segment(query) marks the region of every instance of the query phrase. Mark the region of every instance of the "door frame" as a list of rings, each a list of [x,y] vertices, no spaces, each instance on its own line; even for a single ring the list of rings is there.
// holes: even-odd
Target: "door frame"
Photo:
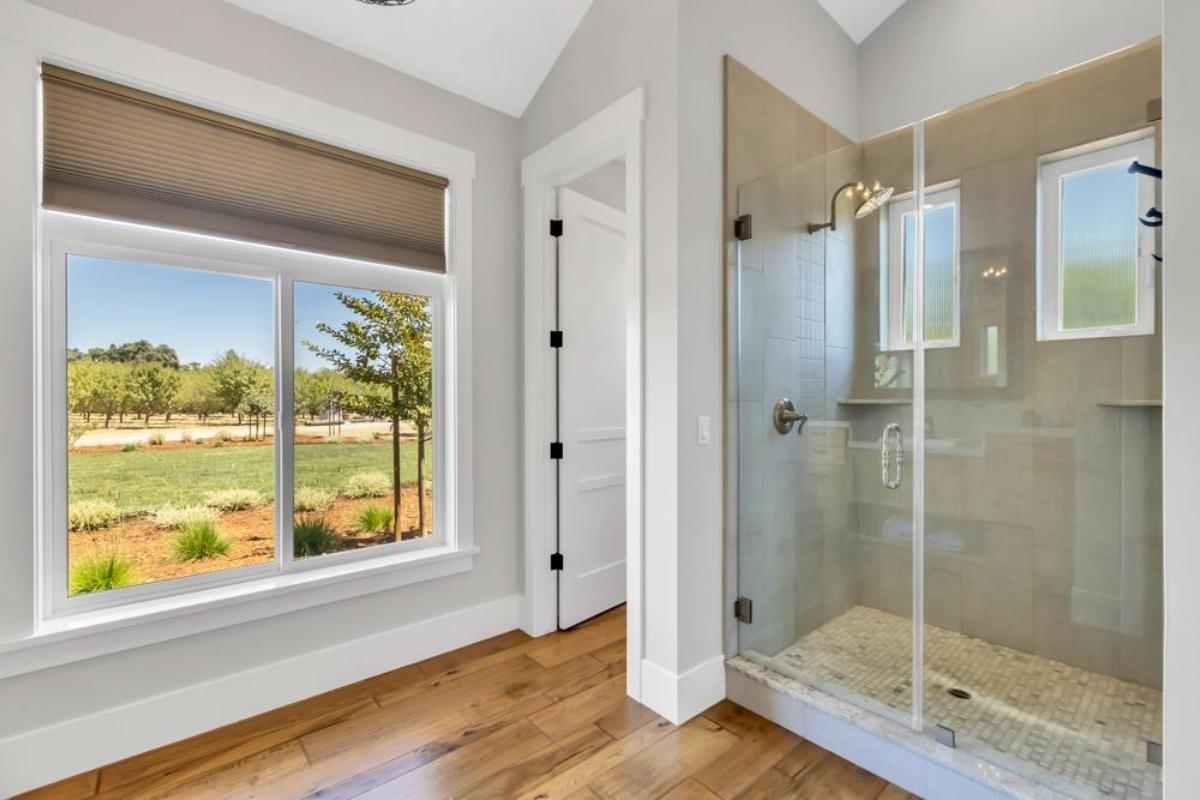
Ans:
[[[554,469],[547,450],[553,438],[554,357],[548,341],[553,312],[554,240],[549,236],[548,222],[557,212],[557,189],[612,160],[623,159],[625,166],[626,268],[629,288],[626,307],[626,657],[627,695],[638,701],[641,696],[641,657],[643,650],[643,441],[644,423],[643,380],[643,125],[645,117],[644,90],[639,87],[522,160],[524,219],[524,540],[524,588],[520,616],[522,630],[534,637],[550,633],[557,628],[557,594],[554,574],[550,569],[550,557],[554,550]]]

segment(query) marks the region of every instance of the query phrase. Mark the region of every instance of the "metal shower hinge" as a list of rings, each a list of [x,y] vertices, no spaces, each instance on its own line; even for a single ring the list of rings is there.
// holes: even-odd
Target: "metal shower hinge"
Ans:
[[[740,241],[748,240],[752,238],[752,216],[747,214],[737,217],[734,224],[734,233],[736,238]]]
[[[735,600],[734,607],[734,615],[736,620],[745,624],[751,624],[753,620],[753,601],[744,597],[740,597]]]
[[[956,737],[955,730],[944,725],[939,724],[934,727],[934,737],[937,742],[945,746],[952,748],[956,748]]]

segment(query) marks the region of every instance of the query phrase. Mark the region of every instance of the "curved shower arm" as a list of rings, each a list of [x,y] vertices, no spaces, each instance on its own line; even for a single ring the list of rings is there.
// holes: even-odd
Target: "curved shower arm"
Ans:
[[[834,192],[830,202],[830,221],[825,223],[809,223],[807,227],[809,235],[826,228],[832,231],[837,231],[836,206],[838,198],[846,189],[856,187],[860,184],[856,181],[850,181],[842,185]]]

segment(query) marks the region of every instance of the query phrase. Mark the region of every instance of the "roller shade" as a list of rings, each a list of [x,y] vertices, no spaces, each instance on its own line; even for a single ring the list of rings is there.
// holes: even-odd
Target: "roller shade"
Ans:
[[[47,64],[42,67],[44,102],[43,206],[49,208],[159,225],[314,251],[441,271],[445,269],[445,203],[446,179],[208,110]]]

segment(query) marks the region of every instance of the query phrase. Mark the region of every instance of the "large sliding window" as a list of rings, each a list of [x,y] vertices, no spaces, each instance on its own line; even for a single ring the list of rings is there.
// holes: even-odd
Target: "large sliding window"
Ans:
[[[451,359],[445,226],[447,180],[71,72],[46,66],[44,71],[45,123],[42,285],[43,541],[47,614],[69,613],[447,543],[447,373]]]

